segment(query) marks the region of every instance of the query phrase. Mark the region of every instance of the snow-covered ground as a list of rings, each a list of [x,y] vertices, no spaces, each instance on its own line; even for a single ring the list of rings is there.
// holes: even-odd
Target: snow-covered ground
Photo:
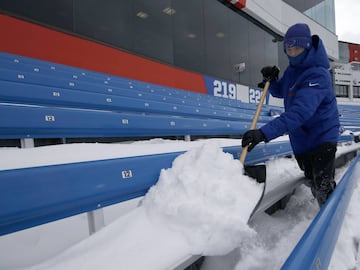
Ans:
[[[223,269],[279,269],[317,213],[319,209],[308,188],[302,185],[298,188],[285,209],[277,212],[271,216],[264,213],[257,214],[251,222],[247,224],[248,219],[262,191],[262,185],[243,175],[242,165],[230,155],[222,152],[220,146],[240,145],[240,141],[220,139],[191,142],[156,140],[125,144],[79,144],[42,147],[31,149],[0,149],[0,170],[14,168],[82,161],[90,159],[99,159],[174,151],[189,150],[184,154],[178,157],[171,168],[162,171],[158,182],[142,200],[137,199],[105,209],[105,218],[107,226],[92,236],[87,237],[87,222],[85,214],[0,237],[0,270],[26,269],[166,269],[191,253],[208,255],[201,269],[208,270]],[[358,185],[354,192],[329,269],[339,270],[360,269],[360,256],[359,252],[360,232],[359,226],[360,216],[357,207],[360,203],[360,189]],[[267,177],[278,174],[294,176],[300,173],[295,161],[290,159],[270,160],[266,165],[269,169]],[[340,179],[345,169],[338,169],[335,178]]]

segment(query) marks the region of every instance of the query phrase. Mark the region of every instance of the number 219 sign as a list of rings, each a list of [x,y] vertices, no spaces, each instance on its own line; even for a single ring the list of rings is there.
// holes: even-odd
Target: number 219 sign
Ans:
[[[262,89],[251,88],[247,86],[238,84],[209,77],[205,77],[206,87],[209,95],[213,95],[219,97],[226,98],[234,100],[239,100],[243,102],[250,103],[259,103],[262,93]]]
[[[232,99],[236,99],[236,85],[232,83],[228,83],[224,81],[216,80],[214,80],[213,83],[213,90],[214,96],[215,96]]]

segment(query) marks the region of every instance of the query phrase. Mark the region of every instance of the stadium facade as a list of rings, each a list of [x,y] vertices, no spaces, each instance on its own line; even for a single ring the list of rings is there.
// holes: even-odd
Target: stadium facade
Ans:
[[[339,41],[339,60],[333,63],[333,67],[332,68],[334,76],[334,87],[337,98],[339,102],[344,102],[359,103],[360,99],[360,45],[358,44],[351,43]]]
[[[2,0],[0,4],[0,31],[2,38],[0,45],[0,51],[12,53],[148,82],[248,102],[258,102],[261,90],[256,87],[261,78],[260,69],[265,65],[277,65],[283,70],[288,63],[283,51],[282,39],[288,27],[296,22],[304,22],[310,26],[312,33],[317,34],[323,39],[330,61],[337,61],[339,57],[338,39],[335,33],[335,19],[334,0],[288,0],[284,1],[278,0],[158,0],[154,1],[142,0],[123,1],[63,0],[50,1],[42,0]],[[268,97],[267,103],[281,105],[280,101]]]

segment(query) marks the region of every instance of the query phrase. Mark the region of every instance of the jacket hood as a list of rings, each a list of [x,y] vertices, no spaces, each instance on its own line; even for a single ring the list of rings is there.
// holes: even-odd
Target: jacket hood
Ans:
[[[310,48],[308,53],[302,63],[290,67],[297,69],[299,68],[301,69],[305,69],[310,67],[319,66],[329,69],[330,67],[330,63],[325,49],[321,39],[317,35],[313,35],[312,38],[312,47]]]

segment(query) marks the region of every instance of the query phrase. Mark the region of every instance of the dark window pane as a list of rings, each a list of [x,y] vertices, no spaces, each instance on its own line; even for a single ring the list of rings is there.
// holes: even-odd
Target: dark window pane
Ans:
[[[46,24],[58,27],[68,30],[72,30],[73,24],[73,0],[31,0],[33,1],[25,0],[0,0],[0,8],[6,11],[8,11],[24,17],[26,17]]]
[[[132,5],[132,1],[127,1],[109,0],[105,1],[89,0],[75,0],[76,4],[74,7],[75,20],[74,27],[74,32],[78,33],[109,44],[125,49],[130,49],[132,45],[132,37],[131,39],[133,14]]]
[[[128,34],[133,36],[133,50],[136,52],[161,61],[169,63],[173,63],[173,53],[172,30],[171,17],[177,15],[173,13],[170,0],[159,0],[155,1],[141,0],[134,0],[134,17],[135,15],[133,32]],[[148,14],[145,17],[139,16],[139,14]]]
[[[353,98],[360,98],[360,86],[353,86]]]
[[[173,0],[173,6],[176,11],[175,17],[173,15],[174,60],[174,64],[179,67],[203,73],[205,64],[204,43],[204,19],[202,15],[202,1],[195,1]]]
[[[250,78],[250,69],[249,48],[249,26],[250,22],[243,17],[236,13],[231,11],[229,14],[230,23],[229,21],[230,36],[231,38],[230,47],[231,57],[230,59],[232,67],[237,64],[244,63],[245,65],[245,70],[238,72],[234,69],[232,71],[232,75],[231,80],[243,83],[248,82]]]
[[[349,97],[349,89],[348,85],[335,85],[335,89],[336,97]]]
[[[205,44],[206,62],[205,73],[209,75],[221,78],[229,78],[233,72],[233,68],[230,62],[230,49],[229,20],[228,16],[230,11],[227,7],[216,1],[206,1],[204,6],[205,30]]]

